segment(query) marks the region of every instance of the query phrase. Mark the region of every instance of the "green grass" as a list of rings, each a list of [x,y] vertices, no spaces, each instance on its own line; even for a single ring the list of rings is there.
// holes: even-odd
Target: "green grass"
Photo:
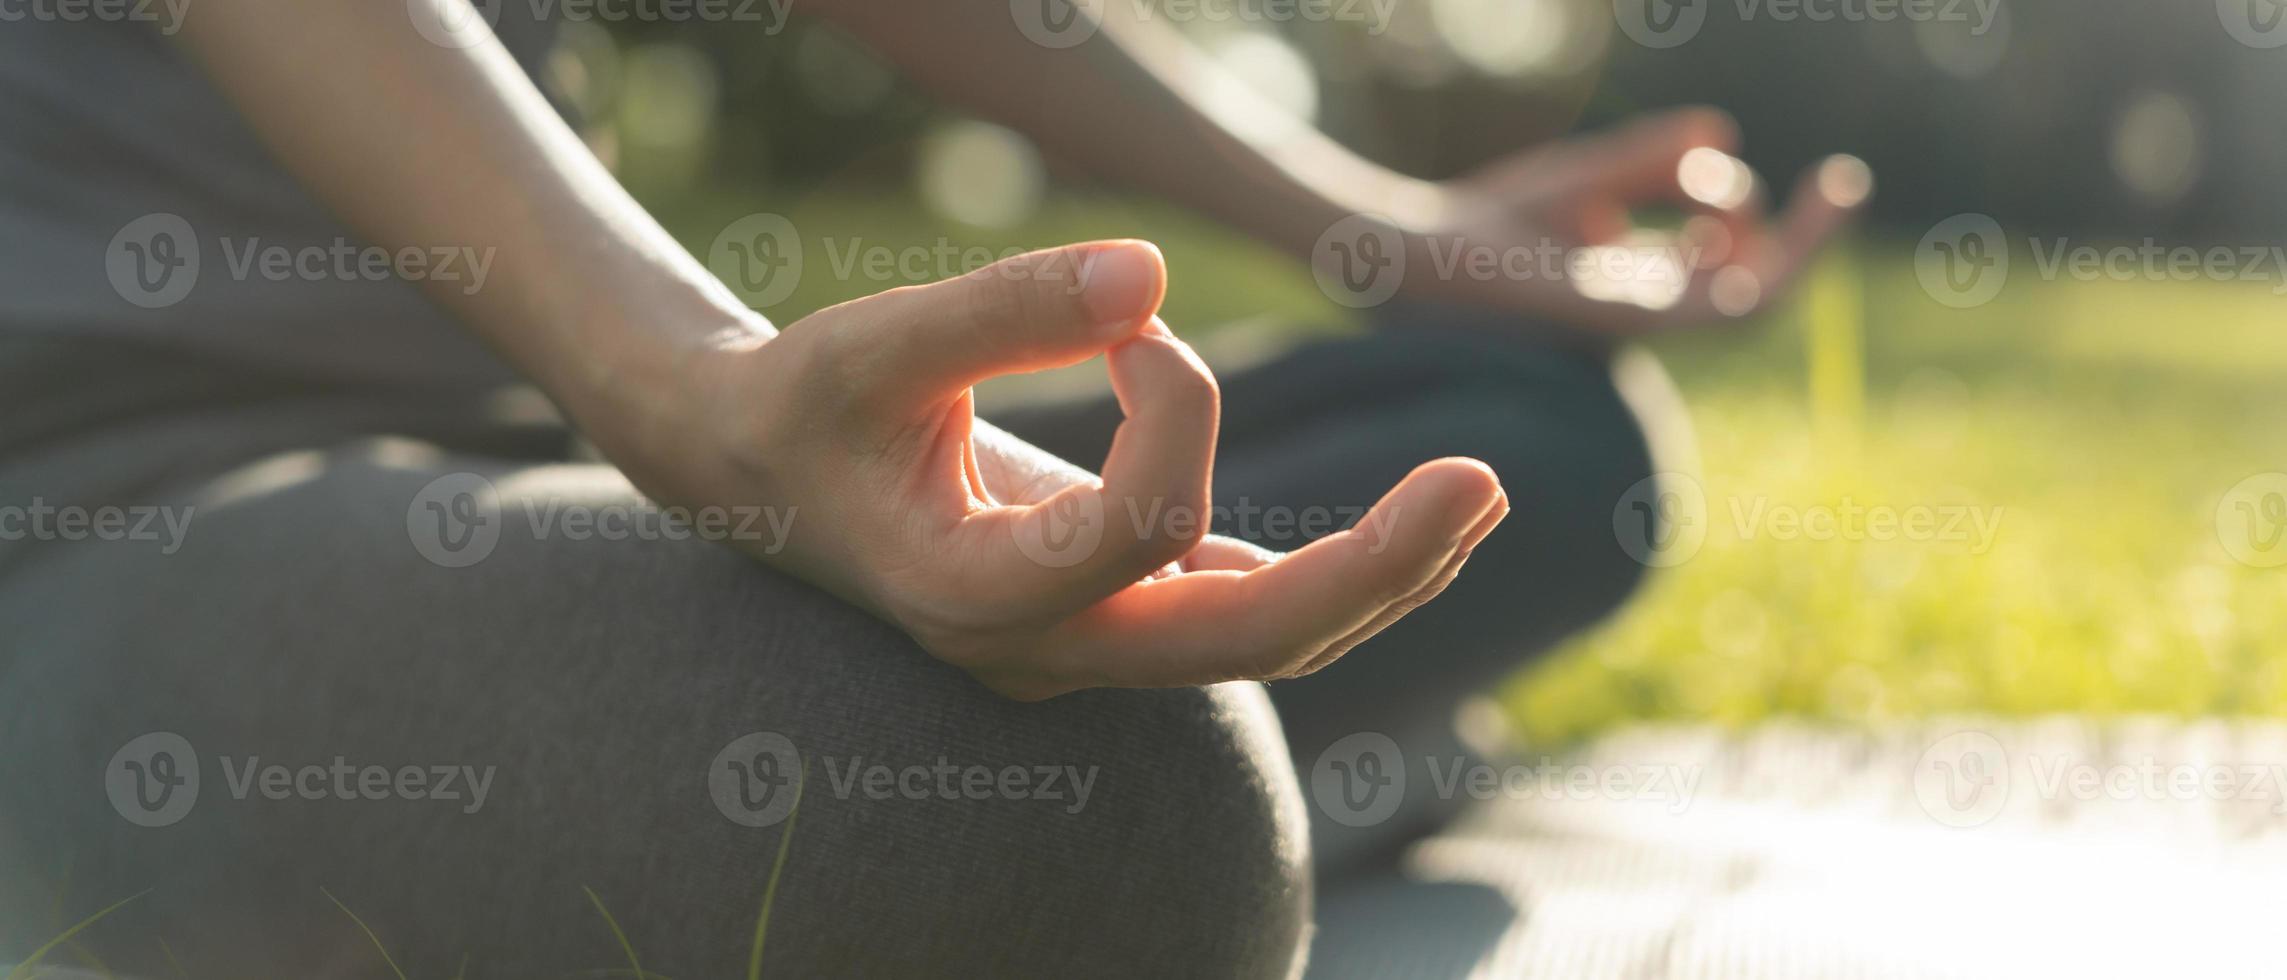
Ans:
[[[1708,539],[1693,559],[1657,575],[1628,610],[1539,666],[1508,691],[1507,704],[1530,739],[1563,743],[1633,719],[1696,719],[1738,725],[1779,714],[1862,721],[1957,712],[2279,714],[2287,704],[2287,569],[2261,570],[2236,563],[2218,542],[2216,503],[2242,478],[2287,467],[2287,301],[2263,285],[2041,282],[2021,268],[1996,303],[1963,312],[1942,307],[1921,293],[1903,248],[1871,248],[1857,261],[1829,261],[1807,298],[1757,332],[1731,337],[1677,339],[1658,348],[1690,404],[1710,513]],[[1967,543],[1783,540],[1741,533],[1729,500],[1837,505],[1846,495],[1861,504],[1999,507],[1991,550],[1978,555]],[[1822,354],[1862,331],[1865,356],[1840,367]],[[1862,406],[1844,393],[1863,377]]]
[[[120,900],[81,920],[33,951],[7,973],[4,980],[27,980],[36,975],[34,971],[45,957],[58,948],[71,942],[75,936],[120,909],[149,894],[147,890]]]
[[[2253,473],[2287,469],[2287,301],[2264,284],[2041,281],[2022,260],[1998,300],[1972,311],[1938,305],[1917,286],[1908,243],[1869,243],[1826,261],[1797,302],[1748,328],[1664,339],[1653,345],[1689,403],[1710,519],[1706,544],[1688,563],[1660,571],[1620,616],[1543,661],[1503,693],[1523,734],[1539,743],[1565,743],[1634,719],[1697,719],[1737,725],[1780,714],[1860,721],[1950,712],[2287,713],[2287,571],[2240,566],[2219,545],[2212,515],[2226,490]],[[727,216],[772,209],[792,216],[813,249],[828,235],[895,247],[950,239],[996,248],[1128,235],[1158,240],[1169,256],[1173,286],[1165,315],[1187,337],[1211,337],[1228,322],[1351,325],[1350,316],[1319,297],[1300,265],[1169,209],[1055,195],[1036,221],[999,233],[946,226],[905,196],[831,188],[766,209],[753,197],[698,195],[661,206],[686,243],[702,255]],[[1741,534],[1730,506],[1839,507],[1846,499],[1862,506],[1979,508],[1999,522],[1988,552],[1953,542],[1810,541]],[[812,274],[774,316],[782,325],[812,309],[895,285]]]

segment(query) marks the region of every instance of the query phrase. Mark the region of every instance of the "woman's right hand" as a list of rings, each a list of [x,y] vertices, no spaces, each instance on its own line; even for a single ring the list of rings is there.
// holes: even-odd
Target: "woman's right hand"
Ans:
[[[791,519],[785,548],[759,557],[886,617],[930,651],[1011,698],[1040,699],[1091,686],[1156,687],[1296,676],[1320,668],[1439,592],[1509,507],[1495,475],[1476,460],[1442,459],[1419,466],[1353,527],[1281,556],[1205,532],[1220,395],[1206,366],[1154,316],[1165,290],[1165,264],[1147,242],[1083,244],[1019,256],[955,279],[880,293],[819,312],[772,337],[765,328],[728,330],[681,360],[675,394],[654,401],[644,420],[588,418],[589,433],[644,491],[663,503],[691,508],[772,506]],[[1071,365],[1104,351],[1125,417],[1098,478],[977,422],[970,386],[991,376]]]

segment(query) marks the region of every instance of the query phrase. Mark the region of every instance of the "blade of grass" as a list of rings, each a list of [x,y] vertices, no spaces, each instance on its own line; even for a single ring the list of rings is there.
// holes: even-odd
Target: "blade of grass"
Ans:
[[[1855,464],[1865,417],[1865,330],[1864,301],[1854,258],[1847,250],[1837,248],[1816,263],[1806,278],[1805,301],[1800,307],[1806,335],[1807,391],[1814,432],[1822,450],[1837,457],[1836,468],[1847,477]]]
[[[47,917],[49,927],[53,928],[61,923],[72,882],[71,856],[66,854],[64,866],[52,897]]]
[[[50,952],[69,941],[75,935],[122,907],[150,893],[148,889],[113,904],[76,924],[34,951],[30,956],[12,969],[4,980],[21,980],[29,976],[28,971],[39,962]]]
[[[107,980],[118,980],[116,975],[99,956],[82,943],[75,939],[69,945],[72,952],[78,955],[87,966]]]
[[[321,886],[319,890],[353,921],[365,934],[380,954],[398,980],[406,980],[406,976],[394,961],[372,929],[360,918],[328,890]]]
[[[583,890],[604,920],[625,954],[637,980],[644,980],[647,976],[629,940],[620,926],[593,889],[583,884]]]
[[[189,980],[187,972],[177,956],[163,937],[158,937],[157,941],[179,980]]]
[[[748,980],[760,980],[766,933],[780,878],[787,860],[796,820],[799,813],[806,779],[806,765],[797,768],[794,801],[789,810],[756,924],[747,976]]]

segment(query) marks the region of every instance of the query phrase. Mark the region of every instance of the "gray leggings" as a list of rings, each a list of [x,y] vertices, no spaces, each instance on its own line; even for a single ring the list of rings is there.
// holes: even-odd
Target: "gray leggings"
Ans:
[[[1423,458],[1466,453],[1495,465],[1515,508],[1446,595],[1321,675],[1272,687],[1084,692],[1032,705],[1000,700],[886,626],[727,548],[638,523],[644,507],[611,467],[567,462],[562,431],[438,394],[362,391],[86,342],[0,346],[0,504],[195,508],[179,548],[151,539],[0,542],[0,948],[6,964],[115,899],[146,892],[51,958],[159,977],[389,975],[359,919],[411,978],[530,977],[629,968],[601,901],[646,971],[684,980],[742,977],[782,833],[790,846],[768,925],[763,976],[1291,976],[1308,953],[1312,896],[1438,817],[1433,803],[1363,829],[1329,822],[1307,792],[1307,769],[1325,746],[1352,731],[1392,734],[1413,758],[1446,749],[1453,705],[1616,605],[1638,577],[1609,530],[1613,501],[1650,470],[1640,432],[1611,387],[1603,359],[1413,330],[1315,346],[1224,381],[1228,406],[1216,489],[1247,535],[1276,548],[1298,547],[1311,514],[1363,506]],[[498,488],[498,533],[481,562],[420,544],[434,480],[474,473]],[[1117,409],[1102,404],[1005,415],[1002,424],[1069,459],[1099,462]]]

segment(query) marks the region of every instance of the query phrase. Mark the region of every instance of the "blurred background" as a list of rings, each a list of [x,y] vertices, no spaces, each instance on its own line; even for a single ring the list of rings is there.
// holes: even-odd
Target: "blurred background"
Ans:
[[[1959,713],[2287,713],[2287,476],[2287,376],[2287,271],[2268,263],[2287,218],[2276,162],[2287,157],[2276,104],[2287,77],[2274,0],[1930,0],[1920,20],[1784,17],[1784,0],[1401,0],[1386,20],[1170,17],[1248,83],[1367,156],[1420,177],[1446,177],[1526,145],[1661,107],[1705,102],[1733,112],[1747,133],[1743,156],[1779,188],[1829,151],[1861,155],[1879,176],[1875,207],[1854,238],[1827,256],[1790,305],[1742,329],[1665,338],[1650,345],[1681,390],[1697,438],[1668,448],[1667,466],[1690,474],[1706,501],[1705,540],[1658,572],[1623,614],[1527,671],[1497,697],[1519,732],[1544,745],[1571,742],[1638,718],[1744,724],[1777,714],[1866,722]],[[548,72],[556,95],[585,115],[588,141],[698,255],[734,217],[765,211],[790,216],[807,245],[1035,247],[1094,237],[1145,236],[1164,247],[1174,282],[1165,317],[1212,354],[1358,326],[1355,313],[1325,300],[1304,264],[1164,205],[1077,182],[1017,134],[931,106],[857,43],[797,12],[781,31],[571,22]],[[1972,512],[1993,522],[1990,537],[1915,541],[1790,539],[1743,521],[1758,500],[1783,509],[1870,507]],[[1963,214],[1991,222],[2015,265],[1991,301],[1965,305],[1923,274]],[[2233,248],[2235,275],[2043,272],[2042,248]],[[812,274],[768,314],[779,324],[890,284]],[[1645,10],[1676,20],[1646,36]]]

